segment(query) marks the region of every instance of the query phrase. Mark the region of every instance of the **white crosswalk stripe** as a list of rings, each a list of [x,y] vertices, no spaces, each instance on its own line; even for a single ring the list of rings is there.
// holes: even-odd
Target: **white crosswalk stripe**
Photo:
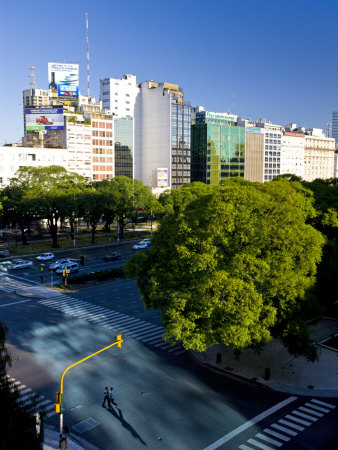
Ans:
[[[172,346],[171,344],[164,341],[162,337],[164,333],[163,327],[158,326],[131,316],[99,306],[69,297],[65,295],[56,298],[40,300],[38,302],[43,305],[80,319],[84,319],[108,329],[117,329],[125,334],[125,336],[130,336],[148,345],[152,345],[160,350],[169,352],[176,356],[183,354],[186,351],[179,345]]]
[[[20,396],[17,401],[18,405],[24,407],[28,407],[32,411],[38,411],[42,409],[46,411],[46,412],[52,409],[54,409],[52,413],[45,414],[49,417],[55,414],[55,410],[54,408],[55,406],[53,402],[42,395],[37,396],[37,393],[33,391],[33,390],[14,378],[8,376],[9,380],[14,383],[20,393]]]
[[[285,414],[284,418],[278,420],[278,423],[272,423],[261,432],[256,434],[253,438],[248,439],[246,443],[238,446],[243,450],[252,449],[246,444],[250,444],[263,450],[268,450],[281,447],[287,442],[313,424],[332,411],[337,406],[315,399],[311,399],[311,400],[293,410],[292,412]]]

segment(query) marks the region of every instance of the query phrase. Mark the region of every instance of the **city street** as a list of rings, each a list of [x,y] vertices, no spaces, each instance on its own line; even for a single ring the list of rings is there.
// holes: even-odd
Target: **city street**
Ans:
[[[327,398],[318,400],[330,406],[323,407],[316,398],[287,395],[223,376],[201,367],[191,360],[182,348],[163,342],[160,315],[157,311],[145,312],[134,280],[117,280],[109,284],[87,288],[79,292],[46,299],[29,299],[15,295],[15,289],[26,284],[25,277],[13,278],[3,273],[0,280],[1,289],[0,316],[10,329],[9,340],[14,363],[8,374],[15,379],[25,395],[38,391],[42,393],[47,413],[47,424],[58,429],[59,417],[54,413],[55,394],[59,389],[61,374],[69,365],[114,342],[116,333],[122,331],[124,341],[121,349],[114,347],[71,369],[65,376],[63,402],[65,423],[71,427],[71,431],[101,449],[160,448],[170,449],[255,448],[255,441],[274,449],[279,446],[261,439],[262,434],[287,448],[307,449],[334,448],[332,441],[337,436],[336,425],[338,417],[337,399]],[[101,407],[105,385],[114,387],[118,408],[109,409]],[[86,255],[86,268],[102,264],[102,255],[108,251],[101,249],[100,254]],[[306,404],[317,406],[317,417],[311,420],[300,415],[308,416]],[[301,421],[288,425],[290,412]],[[131,251],[126,248],[125,256]]]

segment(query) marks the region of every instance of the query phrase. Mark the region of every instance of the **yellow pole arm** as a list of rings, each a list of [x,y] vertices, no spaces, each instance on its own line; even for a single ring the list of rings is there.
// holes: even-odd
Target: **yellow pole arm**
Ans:
[[[73,364],[66,368],[62,375],[61,379],[60,388],[60,393],[62,396],[63,392],[63,379],[68,370],[73,367],[81,363],[98,354],[102,352],[115,345],[116,345],[120,348],[123,341],[121,333],[116,336],[117,341],[102,349],[92,354]]]

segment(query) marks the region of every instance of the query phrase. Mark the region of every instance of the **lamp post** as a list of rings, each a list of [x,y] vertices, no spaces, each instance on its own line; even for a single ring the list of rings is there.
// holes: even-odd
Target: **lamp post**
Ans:
[[[60,434],[59,444],[59,448],[61,448],[61,443],[63,439],[63,420],[62,403],[63,385],[63,381],[64,377],[68,370],[77,365],[102,352],[113,346],[117,345],[118,348],[122,348],[122,344],[123,340],[122,338],[122,334],[116,334],[116,342],[92,354],[73,364],[66,368],[63,373],[61,377],[60,388],[60,392],[56,392],[56,398],[55,411],[60,414],[59,428]]]

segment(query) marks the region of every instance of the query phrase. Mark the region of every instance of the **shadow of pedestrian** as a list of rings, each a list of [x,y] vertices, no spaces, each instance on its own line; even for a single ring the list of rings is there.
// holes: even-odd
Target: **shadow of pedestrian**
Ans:
[[[113,407],[111,407],[108,411],[121,422],[122,426],[128,430],[129,430],[133,437],[139,440],[142,444],[146,446],[146,443],[131,425],[127,422],[123,416],[122,410],[119,408],[117,408],[117,413]]]

